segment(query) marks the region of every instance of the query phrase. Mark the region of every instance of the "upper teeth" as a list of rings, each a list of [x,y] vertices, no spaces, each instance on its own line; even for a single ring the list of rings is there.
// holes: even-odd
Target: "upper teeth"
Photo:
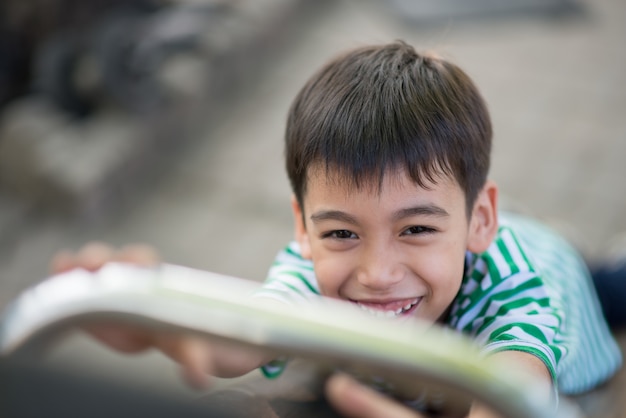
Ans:
[[[364,311],[377,317],[386,318],[390,318],[398,316],[403,313],[409,310],[419,302],[419,298],[415,298],[415,299],[408,303],[402,307],[394,311],[392,310],[388,310],[374,309],[370,307],[357,302],[357,305]]]

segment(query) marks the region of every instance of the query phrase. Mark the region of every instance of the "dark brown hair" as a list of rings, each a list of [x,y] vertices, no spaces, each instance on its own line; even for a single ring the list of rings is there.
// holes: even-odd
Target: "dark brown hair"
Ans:
[[[310,167],[318,164],[335,173],[353,187],[381,184],[384,175],[391,170],[404,169],[415,183],[424,187],[427,180],[434,181],[438,174],[448,175],[456,180],[465,193],[468,215],[479,192],[485,183],[489,168],[492,131],[489,115],[482,97],[469,77],[456,65],[434,56],[420,54],[404,42],[396,42],[387,45],[363,47],[344,54],[329,62],[313,75],[297,95],[290,109],[286,129],[286,167],[294,194],[302,207]]]

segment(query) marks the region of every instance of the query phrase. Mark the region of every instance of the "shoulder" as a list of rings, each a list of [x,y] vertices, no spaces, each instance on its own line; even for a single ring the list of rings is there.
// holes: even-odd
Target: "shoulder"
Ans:
[[[467,253],[464,283],[464,287],[470,287],[465,291],[479,288],[485,291],[493,288],[505,280],[528,278],[536,275],[537,271],[527,245],[520,238],[516,226],[504,221],[500,225],[497,233],[493,241],[486,251],[480,254]]]
[[[468,254],[468,270],[481,268],[484,274],[489,274],[491,280],[496,281],[508,278],[518,273],[532,273],[550,278],[565,267],[581,272],[586,270],[585,264],[575,249],[563,238],[547,226],[536,220],[520,215],[503,212],[500,216],[500,223],[497,235],[487,251],[481,254]]]
[[[302,257],[298,243],[293,241],[278,253],[273,263],[268,272],[267,277],[260,292],[258,292],[257,296],[267,297],[291,304],[295,304],[303,302],[319,296],[320,292],[315,275],[312,261]]]
[[[506,216],[502,220],[497,235],[487,250],[480,254],[467,253],[466,258],[465,274],[457,297],[453,303],[449,320],[450,325],[467,332],[475,332],[483,326],[485,321],[490,322],[519,315],[536,314],[540,312],[558,316],[562,296],[557,290],[558,284],[562,281],[560,277],[554,278],[553,272],[545,270],[546,264],[542,257],[538,257],[533,242],[528,240],[524,233],[525,226],[516,219],[511,220]],[[532,319],[540,319],[540,314]]]

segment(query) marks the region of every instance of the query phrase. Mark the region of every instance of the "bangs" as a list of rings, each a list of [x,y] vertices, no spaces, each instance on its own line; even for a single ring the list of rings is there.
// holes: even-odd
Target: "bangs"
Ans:
[[[419,187],[428,189],[442,177],[456,178],[445,152],[436,148],[436,142],[419,140],[401,141],[397,144],[389,143],[378,138],[361,137],[357,142],[348,137],[328,141],[323,141],[317,149],[310,150],[307,167],[310,174],[322,174],[330,181],[339,182],[344,186],[355,190],[368,189],[379,194],[384,178],[394,173],[404,173]],[[339,142],[344,142],[347,146],[341,147]]]

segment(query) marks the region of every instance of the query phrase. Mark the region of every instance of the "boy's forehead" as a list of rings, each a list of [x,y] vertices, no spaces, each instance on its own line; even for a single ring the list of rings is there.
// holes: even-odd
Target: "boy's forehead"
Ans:
[[[442,183],[452,183],[460,187],[455,178],[439,170],[433,173],[424,173],[420,178],[420,182],[412,178],[404,168],[389,168],[383,171],[378,172],[364,173],[357,177],[347,170],[342,170],[336,167],[326,166],[322,164],[312,164],[309,168],[306,178],[306,191],[319,187],[328,188],[347,194],[358,192],[366,192],[375,195],[380,195],[385,189],[397,187],[400,188],[410,185],[415,186],[416,190],[421,189],[432,190]]]

